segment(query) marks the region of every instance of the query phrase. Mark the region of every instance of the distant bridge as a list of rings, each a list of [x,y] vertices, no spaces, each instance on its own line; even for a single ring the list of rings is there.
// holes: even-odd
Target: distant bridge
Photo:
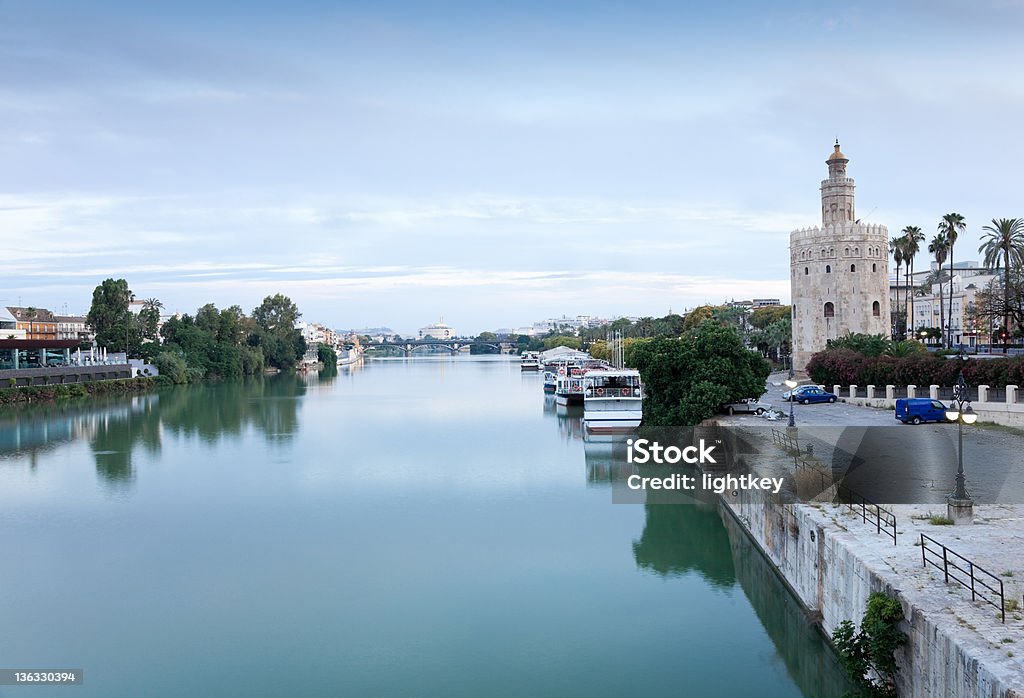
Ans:
[[[373,342],[362,345],[367,349],[392,349],[401,350],[405,356],[411,356],[416,349],[423,347],[442,347],[448,350],[453,355],[458,353],[465,347],[490,347],[501,353],[515,353],[516,345],[510,342],[486,341],[467,339],[438,340],[434,339],[425,339],[423,340],[406,340],[398,342]]]

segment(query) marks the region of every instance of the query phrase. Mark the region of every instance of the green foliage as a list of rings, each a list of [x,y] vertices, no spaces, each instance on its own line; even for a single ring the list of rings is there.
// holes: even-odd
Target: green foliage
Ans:
[[[608,343],[604,340],[598,340],[590,345],[587,351],[590,355],[596,359],[607,361],[611,361],[611,353]]]
[[[163,351],[153,359],[153,365],[158,369],[160,376],[166,377],[169,382],[173,384],[185,384],[188,380],[187,365],[183,358],[177,354],[169,351]]]
[[[98,381],[84,383],[14,387],[0,390],[0,405],[14,405],[56,401],[96,395],[133,393],[148,390],[156,386],[158,381],[147,376],[127,379]]]
[[[544,339],[542,347],[546,350],[561,346],[568,347],[572,349],[579,349],[581,346],[581,340],[577,337],[565,335],[558,335]]]
[[[891,345],[891,341],[879,334],[871,335],[859,333],[850,333],[829,342],[829,349],[848,349],[865,356],[879,356],[886,352]]]
[[[908,642],[907,635],[898,627],[904,618],[903,609],[898,600],[877,591],[869,596],[867,608],[858,631],[849,619],[842,622],[833,634],[833,642],[839,654],[841,665],[858,687],[861,696],[882,697],[893,697],[897,696],[895,679],[898,669],[894,653]],[[878,679],[868,678],[869,672],[874,672]]]
[[[118,351],[125,350],[126,338],[130,345],[137,346],[139,337],[134,318],[129,310],[129,304],[134,297],[125,279],[115,279],[108,278],[94,289],[91,306],[86,318],[87,323],[91,326],[96,335],[96,341],[99,346]]]
[[[637,341],[627,346],[625,352],[626,363],[640,370],[647,394],[644,401],[644,424],[648,426],[690,426],[712,416],[723,403],[762,395],[771,366],[761,356],[745,347],[736,329],[709,320],[700,325],[693,336],[678,339],[658,338]]]
[[[915,340],[902,340],[891,342],[888,347],[884,350],[883,354],[887,356],[897,357],[918,356],[923,356],[927,354],[927,348],[921,343]]]
[[[753,310],[749,316],[748,321],[753,328],[757,329],[764,329],[774,323],[791,318],[791,306],[787,305],[776,305],[763,307]]]
[[[188,369],[187,382],[193,382],[204,377],[213,379],[242,377],[262,373],[266,364],[265,349],[268,344],[277,347],[275,336],[260,327],[236,305],[219,311],[214,304],[207,304],[197,310],[195,317],[187,315],[169,319],[163,326],[161,332],[164,340],[163,349],[181,355]],[[301,340],[301,351],[305,352],[305,344],[299,332],[293,328],[284,334],[289,341]],[[291,344],[291,350],[295,351],[297,345]]]
[[[287,297],[281,294],[265,297],[261,305],[254,309],[252,315],[255,326],[248,340],[250,345],[261,348],[267,364],[285,370],[293,368],[306,351],[306,344],[301,332],[294,327],[301,315],[297,306]]]
[[[326,366],[337,366],[337,354],[333,347],[325,344],[318,344],[317,351],[318,361],[322,363]]]

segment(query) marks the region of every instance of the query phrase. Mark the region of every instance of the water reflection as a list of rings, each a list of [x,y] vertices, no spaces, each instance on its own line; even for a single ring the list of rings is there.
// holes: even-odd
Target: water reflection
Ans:
[[[238,439],[250,428],[262,434],[267,443],[276,447],[286,447],[298,431],[301,399],[307,390],[307,379],[294,376],[278,377],[220,384],[176,387],[141,396],[89,399],[58,405],[32,406],[10,411],[0,417],[0,462],[26,462],[35,469],[40,454],[80,440],[87,442],[95,462],[96,472],[103,482],[120,488],[135,480],[135,456],[139,449],[150,454],[160,453],[165,438],[196,439],[211,446],[225,439]]]
[[[834,653],[825,642],[823,635],[768,562],[735,520],[728,514],[723,514],[718,523],[727,536],[735,576],[765,630],[775,645],[777,656],[805,696],[843,696],[851,689]]]
[[[653,491],[647,494],[649,503],[645,505],[646,521],[640,538],[633,543],[633,555],[638,566],[664,576],[678,576],[695,571],[715,588],[731,588],[736,582],[733,560],[729,553],[729,538],[717,510],[717,505],[701,502],[691,504],[657,503],[657,493]]]

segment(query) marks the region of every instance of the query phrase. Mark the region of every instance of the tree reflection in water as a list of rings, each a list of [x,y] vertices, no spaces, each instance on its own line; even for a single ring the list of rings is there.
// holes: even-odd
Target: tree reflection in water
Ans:
[[[97,474],[104,483],[121,488],[133,484],[135,476],[134,452],[140,447],[149,453],[158,453],[166,436],[198,440],[213,445],[226,438],[237,438],[249,428],[261,432],[269,445],[286,446],[298,431],[300,402],[307,389],[305,383],[296,376],[279,376],[218,384],[175,387],[140,396],[85,399],[60,405],[32,406],[9,413],[0,419],[0,459],[35,463],[35,454],[81,439],[87,440],[95,461]],[[324,379],[330,380],[334,377],[328,372]]]

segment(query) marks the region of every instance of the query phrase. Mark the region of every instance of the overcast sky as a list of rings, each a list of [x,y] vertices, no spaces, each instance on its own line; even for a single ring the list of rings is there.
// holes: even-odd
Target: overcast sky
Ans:
[[[158,8],[135,2],[0,2],[0,302],[85,312],[93,286],[106,277],[126,277],[138,298],[159,297],[170,311],[192,312],[204,302],[253,308],[265,295],[282,291],[298,303],[306,318],[336,327],[388,326],[409,331],[440,317],[463,332],[518,325],[564,313],[651,315],[734,298],[789,297],[787,240],[791,229],[820,223],[818,188],[837,135],[857,184],[857,215],[891,230],[918,224],[931,239],[942,213],[960,211],[970,227],[955,248],[956,259],[976,259],[981,227],[993,217],[1024,216],[1021,191],[1024,5],[1018,0],[845,3],[717,2],[701,10],[686,3],[592,2],[337,3],[177,2]]]

